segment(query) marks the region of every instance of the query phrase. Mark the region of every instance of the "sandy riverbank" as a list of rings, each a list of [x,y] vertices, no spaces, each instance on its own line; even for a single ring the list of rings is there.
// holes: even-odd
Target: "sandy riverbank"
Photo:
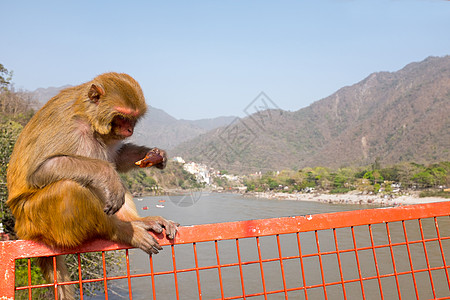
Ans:
[[[363,204],[387,206],[393,206],[415,204],[437,202],[446,201],[450,201],[449,199],[437,197],[427,197],[421,198],[414,194],[398,196],[378,195],[368,195],[356,193],[338,194],[302,193],[295,193],[291,194],[285,193],[261,192],[253,192],[246,195],[250,196],[278,200],[309,201],[315,201],[327,203],[346,204]]]

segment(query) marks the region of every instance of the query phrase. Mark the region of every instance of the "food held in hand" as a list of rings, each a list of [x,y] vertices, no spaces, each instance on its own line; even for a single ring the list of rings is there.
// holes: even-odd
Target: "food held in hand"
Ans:
[[[149,167],[163,163],[164,158],[160,154],[159,150],[157,149],[153,149],[149,151],[143,159],[136,162],[134,163],[137,165],[142,168]]]

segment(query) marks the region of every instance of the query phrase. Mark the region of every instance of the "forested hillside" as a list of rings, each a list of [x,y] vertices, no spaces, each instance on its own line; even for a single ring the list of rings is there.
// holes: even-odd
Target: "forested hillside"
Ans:
[[[430,57],[421,62],[409,64],[397,72],[382,72],[374,73],[354,85],[345,87],[328,97],[318,101],[307,107],[294,112],[278,110],[265,111],[237,121],[229,125],[200,136],[177,147],[172,153],[182,156],[186,159],[208,163],[215,167],[241,173],[321,166],[332,167],[368,165],[377,159],[384,164],[392,164],[407,161],[414,161],[418,163],[428,163],[450,160],[450,56],[443,57]]]

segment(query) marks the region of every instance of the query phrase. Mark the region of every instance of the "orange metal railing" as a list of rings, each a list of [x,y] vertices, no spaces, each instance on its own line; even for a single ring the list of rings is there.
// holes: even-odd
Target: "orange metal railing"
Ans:
[[[450,201],[447,202],[293,217],[181,227],[174,243],[161,235],[157,237],[166,250],[153,257],[144,256],[143,252],[106,241],[95,241],[73,250],[52,250],[41,244],[29,241],[9,241],[0,243],[0,299],[13,299],[16,293],[22,292],[31,300],[32,290],[51,287],[56,293],[58,284],[74,284],[81,299],[87,298],[83,287],[90,282],[101,282],[104,288],[105,299],[112,297],[112,287],[119,286],[126,289],[123,294],[130,299],[293,299],[450,299],[449,267],[450,255]],[[105,258],[103,262],[103,275],[95,279],[85,277],[86,270],[78,267],[78,279],[67,283],[32,284],[29,274],[28,285],[15,286],[15,260],[75,253],[101,251],[103,258],[106,251],[124,250],[125,254],[125,266],[120,274],[108,274]]]

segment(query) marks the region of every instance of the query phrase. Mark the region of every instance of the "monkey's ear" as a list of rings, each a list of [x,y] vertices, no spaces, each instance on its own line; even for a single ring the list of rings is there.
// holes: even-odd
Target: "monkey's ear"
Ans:
[[[95,103],[98,103],[100,96],[104,95],[105,93],[103,89],[100,85],[92,84],[88,93],[88,96],[91,101]]]

